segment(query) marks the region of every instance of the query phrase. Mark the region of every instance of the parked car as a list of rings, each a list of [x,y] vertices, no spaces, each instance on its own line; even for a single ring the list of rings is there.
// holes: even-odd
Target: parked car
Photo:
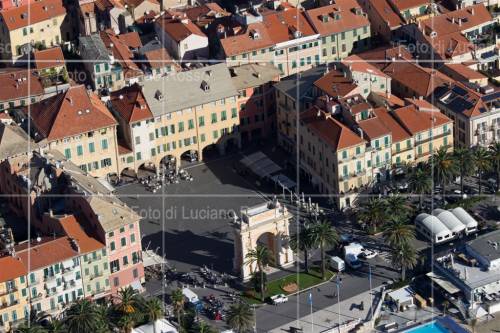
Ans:
[[[345,269],[345,262],[340,257],[336,256],[332,256],[330,259],[330,264],[331,268],[339,272],[343,272]]]
[[[378,254],[378,252],[377,251],[364,248],[363,248],[360,253],[359,256],[361,256],[363,258],[370,259],[375,258]]]
[[[282,294],[277,294],[279,295],[275,295],[271,297],[270,296],[271,303],[275,305],[281,304],[287,302],[288,302],[288,297],[286,295]]]

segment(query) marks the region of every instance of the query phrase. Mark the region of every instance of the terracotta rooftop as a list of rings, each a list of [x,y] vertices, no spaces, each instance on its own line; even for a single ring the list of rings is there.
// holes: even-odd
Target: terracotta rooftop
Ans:
[[[361,72],[376,75],[381,77],[388,78],[388,76],[378,68],[370,63],[366,61],[357,55],[352,55],[342,60],[342,64],[352,69],[351,71]]]
[[[389,64],[384,70],[385,73],[402,85],[408,87],[417,94],[425,97],[429,95],[439,86],[445,83],[453,80],[436,70],[422,67],[410,61],[397,61]]]
[[[355,29],[361,28],[370,24],[368,18],[363,13],[358,3],[354,0],[337,0],[331,5],[311,9],[306,11],[306,14],[314,28],[321,36],[328,36],[332,34],[348,31]]]
[[[479,116],[490,111],[490,109],[485,101],[485,96],[457,82],[453,84],[448,84],[437,89],[434,94],[436,102],[440,103],[452,112],[463,115],[468,118]],[[487,101],[491,99],[491,103],[498,103],[498,94],[494,92],[492,96],[496,98],[492,98],[487,97]]]
[[[364,135],[365,135],[371,140],[373,140],[391,134],[390,130],[381,119],[376,116],[363,120],[359,121],[358,120],[358,124],[363,131]]]
[[[177,42],[180,42],[190,36],[194,34],[199,36],[206,37],[206,35],[189,19],[185,13],[174,12],[170,10],[166,12],[163,16],[159,18],[156,22],[169,36]]]
[[[478,71],[475,70],[461,63],[452,63],[448,64],[445,64],[443,69],[460,76],[467,80],[487,79],[487,77]]]
[[[337,70],[331,70],[318,80],[314,82],[314,86],[315,86],[326,94],[333,97],[344,97],[356,91],[357,87],[349,78],[345,77],[343,73]]]
[[[72,246],[70,238],[65,236],[54,239],[52,237],[42,238],[40,242],[34,241],[28,242],[15,246],[16,254],[21,260],[27,270],[32,271],[42,269],[46,267],[75,257],[80,255],[75,246]]]
[[[313,105],[313,107],[301,114],[301,122],[303,125],[308,127],[319,136],[336,151],[359,145],[366,142],[359,136],[342,123],[332,117],[324,111]]]
[[[73,215],[67,215],[58,219],[60,224],[68,237],[72,239],[76,240],[81,252],[85,253],[92,252],[105,247],[105,245],[94,238],[88,235],[84,230],[80,224]]]
[[[402,126],[408,131],[414,135],[420,132],[428,130],[434,127],[440,126],[448,123],[452,122],[452,120],[439,111],[419,111],[412,105],[393,110],[392,113]]]
[[[36,69],[40,70],[43,69],[57,67],[65,65],[65,61],[62,50],[59,46],[43,50],[35,51],[33,54]]]
[[[19,99],[43,94],[44,93],[44,89],[40,80],[34,71],[29,72],[25,69],[14,68],[8,69],[0,70],[0,102]]]
[[[369,3],[379,15],[388,25],[392,29],[393,29],[405,24],[401,17],[394,11],[388,2],[390,0],[368,0]]]
[[[102,128],[116,125],[117,123],[109,111],[97,95],[88,92],[83,85],[70,87],[67,91],[32,105],[29,114],[41,137],[34,140],[38,141],[45,138],[50,141],[85,133]],[[24,109],[25,113],[28,114],[28,110]]]
[[[377,118],[390,130],[392,138],[392,142],[398,142],[406,140],[411,138],[412,136],[402,125],[401,126],[386,108],[380,107],[382,108],[377,108],[373,110]]]
[[[40,0],[29,4],[0,11],[1,20],[3,20],[8,30],[11,31],[52,19],[67,14],[62,0]]]
[[[148,119],[154,118],[147,103],[144,98],[141,87],[137,84],[133,85],[119,90],[112,93],[110,101],[115,111],[119,113],[128,124]]]
[[[0,267],[3,267],[0,270],[0,283],[6,282],[12,280],[21,276],[27,275],[27,270],[19,258],[15,258],[11,256],[0,257]]]
[[[143,45],[137,32],[132,32],[122,35],[116,35],[112,29],[108,29],[100,32],[100,36],[104,44],[112,53],[116,61],[118,61],[122,67],[125,77],[130,78],[140,76],[144,73],[141,70],[134,61],[134,55],[133,50],[138,48]]]

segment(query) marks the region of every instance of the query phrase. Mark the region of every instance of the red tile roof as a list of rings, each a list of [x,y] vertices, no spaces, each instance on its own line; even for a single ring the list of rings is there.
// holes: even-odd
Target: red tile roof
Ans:
[[[175,65],[174,61],[170,55],[164,47],[160,47],[160,48],[146,52],[144,54],[145,59],[147,60],[151,68],[159,68],[164,67],[167,65]]]
[[[396,118],[405,129],[414,135],[420,132],[428,130],[434,127],[444,125],[453,121],[445,115],[438,111],[418,111],[413,104],[405,107],[397,109],[392,112]]]
[[[206,35],[189,19],[185,13],[176,12],[168,9],[164,15],[157,20],[157,24],[173,39],[177,42],[180,42],[190,36],[194,34],[199,36],[206,37]]]
[[[331,5],[325,6],[313,9],[307,10],[306,14],[314,28],[321,36],[328,36],[332,34],[348,31],[355,29],[361,28],[370,24],[368,18],[362,13],[361,8],[355,0],[337,0]],[[336,19],[336,15],[340,15],[338,19]]]
[[[325,112],[320,109],[316,106],[313,106],[307,111],[301,114],[301,122],[303,125],[308,127],[318,135],[336,151],[356,146],[365,143],[365,141],[346,126],[335,119]]]
[[[351,71],[361,72],[375,75],[386,78],[389,76],[384,73],[378,68],[370,63],[366,61],[357,55],[352,55],[342,60],[342,64],[343,64],[348,67],[351,68]]]
[[[364,120],[358,121],[358,124],[363,131],[364,135],[365,135],[371,140],[385,136],[391,134],[390,130],[381,119],[375,116]]]
[[[368,2],[374,9],[383,20],[387,23],[390,28],[396,28],[400,26],[405,24],[401,17],[394,11],[388,2],[389,0],[369,0]]]
[[[345,77],[343,73],[337,70],[331,70],[318,80],[313,83],[319,89],[330,96],[337,98],[338,97],[343,97],[353,93],[357,88],[357,87],[349,78]]]
[[[124,120],[129,124],[135,122],[153,118],[153,116],[147,103],[142,93],[141,87],[137,84],[135,84],[129,87],[126,87],[118,91],[112,92],[110,100],[115,111],[119,113]]]
[[[43,69],[57,67],[65,65],[65,61],[62,50],[59,46],[58,46],[44,50],[36,51],[33,54],[36,69],[40,70]]]
[[[0,11],[1,20],[3,20],[9,31],[11,31],[25,27],[61,16],[67,14],[62,0],[42,0],[40,1],[32,2],[31,4],[15,7],[5,10]]]
[[[34,124],[41,135],[49,141],[56,140],[84,133],[102,128],[116,125],[117,123],[109,111],[97,95],[88,92],[83,85],[70,87],[67,91],[35,104],[31,108],[29,113]],[[28,109],[23,110],[28,114]]]
[[[4,257],[0,257],[0,267],[3,267],[0,270],[0,283],[6,282],[27,274],[27,270],[19,258],[15,258],[11,256],[6,256]]]
[[[142,46],[138,32],[132,32],[125,34],[120,37],[120,35],[116,35],[112,29],[108,29],[100,32],[100,36],[105,46],[112,52],[115,59],[119,62],[123,69],[126,78],[131,78],[143,75],[142,71],[134,61],[134,54],[132,50]]]
[[[446,82],[454,81],[438,71],[422,67],[411,61],[404,61],[400,60],[390,63],[384,70],[384,72],[400,84],[411,89],[417,94],[425,97],[432,93],[437,87],[442,85]]]
[[[44,89],[38,75],[33,71],[29,72],[25,69],[14,68],[12,69],[0,70],[0,102],[19,99],[43,94],[44,93]]]
[[[400,125],[387,109],[383,108],[377,108],[373,110],[373,111],[378,119],[390,130],[392,138],[392,142],[398,142],[409,139],[413,136],[404,128],[404,127]]]
[[[94,238],[89,236],[84,230],[80,224],[73,215],[68,215],[58,219],[67,236],[76,241],[80,249],[80,252],[84,253],[93,252],[97,250],[105,247],[105,245]]]
[[[15,246],[16,254],[21,260],[27,270],[32,271],[44,268],[51,265],[73,258],[80,255],[78,251],[71,244],[70,238],[65,236],[65,237],[55,238],[57,239],[49,238],[42,239],[40,243],[33,241],[30,243],[25,243]]]

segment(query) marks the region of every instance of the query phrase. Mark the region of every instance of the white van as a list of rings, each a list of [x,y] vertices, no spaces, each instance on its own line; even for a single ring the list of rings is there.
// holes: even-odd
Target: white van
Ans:
[[[339,272],[343,272],[345,269],[345,262],[340,257],[336,256],[332,256],[330,259],[330,264],[331,268]]]
[[[195,304],[199,302],[199,298],[196,293],[195,293],[191,290],[188,288],[183,288],[182,291],[183,294],[189,303]]]

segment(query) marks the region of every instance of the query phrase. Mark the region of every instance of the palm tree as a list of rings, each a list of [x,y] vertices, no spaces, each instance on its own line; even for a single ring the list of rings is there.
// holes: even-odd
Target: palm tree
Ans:
[[[162,302],[157,298],[150,298],[145,301],[142,308],[142,312],[148,322],[152,323],[153,327],[153,332],[156,333],[156,321],[160,319],[164,316],[164,310]]]
[[[434,170],[434,174],[436,178],[436,183],[441,185],[444,198],[445,194],[445,187],[450,181],[457,172],[455,161],[452,155],[448,151],[446,146],[442,146],[433,155],[431,160],[432,166]]]
[[[407,199],[400,195],[392,195],[385,199],[386,205],[386,209],[387,215],[391,215],[388,217],[393,220],[400,220],[405,221],[411,216],[412,212],[412,208],[407,203]]]
[[[401,269],[401,279],[403,282],[406,278],[406,270],[411,269],[415,267],[417,263],[417,256],[416,252],[411,245],[407,244],[403,244],[398,247],[394,248],[391,254],[391,261],[393,266]]]
[[[457,166],[460,177],[460,188],[462,194],[464,191],[464,185],[463,180],[466,175],[470,174],[471,165],[472,161],[472,155],[469,149],[463,147],[459,147],[454,150],[453,155],[455,162]]]
[[[410,176],[409,181],[409,186],[412,192],[419,194],[419,209],[422,209],[423,202],[423,198],[424,194],[429,192],[432,188],[432,184],[431,179],[427,170],[420,166],[415,169]]]
[[[490,170],[491,166],[491,162],[489,154],[489,152],[483,147],[478,146],[474,149],[473,154],[473,159],[476,170],[478,174],[478,180],[479,194],[483,193],[482,192],[482,174],[487,171]]]
[[[309,250],[315,247],[312,228],[308,225],[305,225],[303,229],[297,234],[292,235],[290,238],[290,247],[297,253],[301,251],[303,252],[304,260],[305,272],[307,273],[309,270],[308,258]]]
[[[63,321],[61,320],[56,319],[52,319],[48,327],[48,331],[51,333],[64,333],[66,332],[66,328]]]
[[[117,296],[117,301],[115,304],[116,309],[123,314],[129,314],[134,313],[138,310],[141,303],[141,298],[135,289],[129,286],[128,287],[120,289]]]
[[[251,309],[247,303],[239,303],[235,304],[230,307],[227,313],[226,320],[227,324],[238,333],[242,333],[248,331],[249,328],[251,328],[253,320],[253,315]]]
[[[198,333],[214,333],[216,332],[213,327],[209,325],[205,322],[204,321],[200,321],[196,326],[195,328],[195,332]]]
[[[443,316],[445,316],[447,312],[448,308],[450,304],[448,300],[444,300],[442,303],[443,309]]]
[[[22,324],[17,328],[12,331],[15,333],[48,333],[48,331],[40,325],[39,324],[31,323],[27,320],[26,322]]]
[[[326,263],[325,252],[327,246],[334,246],[338,244],[339,237],[335,229],[333,228],[328,220],[324,220],[319,223],[314,225],[312,229],[314,243],[319,245],[321,254],[321,270],[322,278],[325,279],[326,277],[326,269],[325,267]]]
[[[406,224],[401,220],[392,220],[385,225],[383,231],[383,236],[386,243],[392,248],[400,248],[404,244],[409,244],[415,237],[415,230],[413,225]]]
[[[130,313],[130,314],[123,315],[120,319],[118,323],[118,327],[120,328],[120,332],[123,333],[130,333],[135,326],[137,322],[137,319],[134,313]]]
[[[175,289],[170,296],[174,311],[176,313],[177,317],[177,322],[180,326],[181,324],[181,315],[184,309],[185,299],[184,294],[183,294],[181,289]]]
[[[264,268],[273,262],[273,258],[268,248],[262,245],[258,244],[256,248],[249,251],[246,255],[245,260],[246,258],[245,264],[251,266],[251,267],[255,264],[259,273],[260,277],[260,285],[261,301],[264,301],[266,285],[266,281],[264,279]]]
[[[99,319],[96,309],[95,304],[88,300],[84,299],[83,300],[79,300],[71,305],[66,311],[63,321],[68,333],[92,332],[97,331],[100,326]]]
[[[500,141],[491,144],[489,148],[490,151],[490,155],[492,163],[491,163],[495,172],[496,176],[496,189],[494,189],[498,192],[500,188]]]
[[[360,205],[358,211],[357,216],[359,223],[366,226],[371,229],[375,229],[387,220],[388,217],[385,200],[378,198],[371,198],[366,204]]]

